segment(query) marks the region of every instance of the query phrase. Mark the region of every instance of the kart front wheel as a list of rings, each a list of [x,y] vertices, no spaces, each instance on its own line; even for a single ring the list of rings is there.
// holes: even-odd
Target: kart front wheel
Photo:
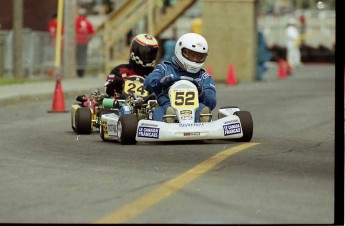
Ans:
[[[90,134],[92,129],[92,127],[91,123],[92,117],[90,109],[86,107],[81,107],[76,110],[75,117],[75,131],[79,134]]]
[[[100,136],[103,141],[107,141],[106,140],[104,136],[104,127],[102,121],[100,124]]]
[[[252,140],[253,130],[253,121],[250,112],[246,111],[238,111],[233,114],[236,115],[240,118],[241,125],[242,127],[243,137],[235,140],[235,141],[240,142],[250,142],[251,138]]]
[[[73,115],[71,112],[71,126],[74,132],[77,133],[76,129],[73,125]]]
[[[121,144],[136,144],[136,138],[135,140],[137,130],[138,120],[137,116],[129,114],[125,114],[127,115],[121,115],[118,121],[117,127],[118,131],[118,139]]]

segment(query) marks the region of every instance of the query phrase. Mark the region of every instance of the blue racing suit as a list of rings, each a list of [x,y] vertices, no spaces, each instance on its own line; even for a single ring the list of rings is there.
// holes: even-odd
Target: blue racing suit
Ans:
[[[203,89],[205,95],[199,96],[199,106],[196,112],[196,120],[199,120],[200,112],[203,107],[208,106],[212,111],[216,105],[216,90],[215,83],[211,76],[202,68],[198,73],[190,73],[185,71],[180,67],[178,65],[175,60],[175,55],[172,59],[172,62],[164,61],[157,65],[154,69],[146,78],[144,82],[144,89],[151,93],[152,91],[156,94],[159,107],[153,112],[153,120],[159,121],[163,121],[163,117],[165,113],[167,107],[171,106],[170,100],[166,94],[164,94],[162,85],[160,82],[161,79],[166,76],[171,75],[180,77],[181,76],[188,76],[194,78],[199,84]]]

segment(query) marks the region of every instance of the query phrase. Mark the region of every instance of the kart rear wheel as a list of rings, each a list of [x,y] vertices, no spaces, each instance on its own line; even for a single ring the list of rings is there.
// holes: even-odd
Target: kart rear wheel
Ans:
[[[76,110],[75,117],[75,129],[78,134],[90,134],[92,129],[92,127],[91,123],[92,117],[91,111],[89,108],[85,107],[81,107]]]
[[[242,127],[243,137],[241,138],[236,139],[235,141],[240,142],[250,142],[251,138],[252,140],[253,130],[253,121],[250,112],[246,111],[238,111],[233,114],[236,115],[240,118],[240,120]]]
[[[75,117],[75,115],[73,115],[73,107],[74,105],[78,105],[82,107],[82,104],[78,103],[74,103],[72,106],[71,113],[71,126],[74,132],[77,133],[77,131],[75,127],[73,125],[73,117]]]
[[[119,119],[117,125],[118,133],[118,139],[121,144],[136,144],[136,138],[135,140],[137,130],[138,120],[137,116],[135,115],[128,114],[126,115],[121,115]]]

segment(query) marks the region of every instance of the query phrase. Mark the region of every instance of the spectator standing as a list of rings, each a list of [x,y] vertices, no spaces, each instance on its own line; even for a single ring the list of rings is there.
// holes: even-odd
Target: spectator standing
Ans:
[[[55,13],[53,13],[51,19],[48,23],[48,30],[53,44],[54,43],[55,45],[55,41],[57,30],[57,14]]]
[[[293,69],[298,66],[301,65],[301,61],[300,44],[301,40],[299,32],[297,28],[297,22],[294,18],[290,18],[287,25],[286,30],[287,44],[286,42],[287,57],[287,61],[291,68]]]
[[[86,9],[82,8],[81,7],[78,11],[78,17],[77,17],[75,22],[76,34],[76,43],[77,47],[76,51],[77,63],[77,74],[80,78],[84,76],[85,68],[87,60],[87,52],[88,44],[90,40],[95,33],[94,27],[93,26],[90,21],[86,18]]]
[[[264,35],[262,31],[258,31],[258,41],[257,46],[258,50],[257,55],[258,53],[257,60],[257,65],[256,80],[260,81],[264,80],[264,75],[267,70],[266,63],[267,62],[271,60],[272,55],[269,49],[268,48]]]
[[[55,44],[56,40],[57,26],[57,14],[55,13],[53,13],[51,19],[48,23],[48,29],[52,42],[52,44]],[[64,32],[64,28],[62,24],[61,27],[62,25],[62,30],[61,34],[65,33]]]
[[[57,25],[57,13],[53,13],[51,17],[51,19],[48,23],[48,30],[50,37],[49,55],[50,60],[51,59],[54,59],[55,47],[56,43]],[[62,23],[61,26],[61,35],[62,37],[64,33],[64,27]],[[61,36],[61,52],[62,52],[63,46],[63,40]]]
[[[301,33],[301,37],[304,37],[306,32],[306,19],[304,14],[302,14],[299,18],[299,19],[301,26],[301,30],[300,28]],[[304,44],[304,39],[302,39],[301,42],[301,46],[305,45]]]

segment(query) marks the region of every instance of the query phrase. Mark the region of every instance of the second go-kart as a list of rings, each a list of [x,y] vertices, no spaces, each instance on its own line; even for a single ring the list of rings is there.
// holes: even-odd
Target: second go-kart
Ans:
[[[103,94],[98,90],[95,91],[88,96],[84,95],[80,95],[75,98],[79,103],[74,103],[71,107],[71,119],[72,129],[78,134],[89,134],[95,129],[100,129],[101,121],[101,115],[107,113],[118,113],[118,109],[114,106],[115,107],[104,107],[103,103],[103,99],[106,98],[108,103],[118,100],[120,102],[124,102],[128,95],[132,95],[134,93],[140,94],[142,96],[146,96],[147,92],[143,88],[143,84],[144,78],[138,75],[135,75],[124,78],[124,94],[116,94],[112,97],[109,98],[107,94]]]
[[[100,136],[103,141],[112,140],[116,140],[123,144],[129,144],[133,142],[132,136],[131,134],[136,132],[136,128],[137,124],[140,119],[152,119],[152,112],[157,105],[156,95],[152,94],[148,95],[148,92],[143,89],[143,77],[136,75],[134,75],[127,78],[124,82],[124,93],[121,98],[114,99],[104,98],[102,102],[103,109],[111,109],[112,112],[102,114],[100,120]]]

